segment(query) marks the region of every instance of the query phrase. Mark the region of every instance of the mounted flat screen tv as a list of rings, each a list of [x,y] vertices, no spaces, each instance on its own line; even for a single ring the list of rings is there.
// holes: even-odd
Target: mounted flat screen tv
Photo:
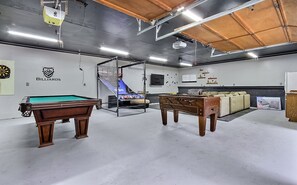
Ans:
[[[156,74],[151,74],[150,83],[150,85],[164,85],[164,75]]]

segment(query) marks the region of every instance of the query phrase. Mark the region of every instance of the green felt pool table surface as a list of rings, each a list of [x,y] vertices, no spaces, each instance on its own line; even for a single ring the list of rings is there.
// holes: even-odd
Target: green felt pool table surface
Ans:
[[[68,96],[62,95],[64,96],[49,96],[31,97],[30,96],[29,103],[33,104],[50,103],[65,102],[72,101],[76,101],[89,100],[88,98],[80,97],[81,96],[67,95]]]
[[[56,120],[63,120],[63,122],[69,122],[70,117],[74,119],[76,138],[79,139],[87,137],[88,130],[89,118],[91,116],[92,110],[94,106],[101,102],[101,99],[96,99],[87,97],[72,95],[50,95],[48,96],[25,96],[22,101],[19,105],[19,109],[24,117],[30,117],[32,112],[33,112],[36,123],[38,128],[39,142],[40,143],[39,147],[43,147],[53,145],[53,139],[54,125]]]

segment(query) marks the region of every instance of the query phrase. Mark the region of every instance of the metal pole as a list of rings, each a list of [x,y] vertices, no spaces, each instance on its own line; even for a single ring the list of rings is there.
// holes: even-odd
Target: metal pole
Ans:
[[[96,74],[97,84],[97,99],[99,99],[99,80],[100,82],[99,78],[98,67],[100,66],[97,65],[96,71],[97,69],[96,73],[97,75]]]
[[[101,65],[106,63],[111,62],[117,59],[117,57],[114,57],[108,60],[97,64],[97,65]]]
[[[97,91],[96,89],[97,93],[97,99],[99,99],[99,96],[101,96],[101,92],[100,92],[101,90],[101,83],[98,70],[99,66],[97,65],[96,71],[97,70],[96,72],[97,76],[96,75],[97,83]],[[98,104],[96,107],[98,110],[100,108]],[[102,107],[102,100],[101,102],[101,109]],[[100,91],[99,88],[99,84],[100,86]],[[100,93],[100,95],[98,94]]]
[[[250,1],[245,3],[241,5],[223,12],[219,13],[201,20],[196,22],[191,23],[181,27],[174,29],[175,31],[166,34],[159,37],[156,36],[156,41],[158,41],[181,32],[191,28],[202,24],[210,21],[224,16],[240,10],[254,5],[263,1],[265,0],[252,0]],[[157,31],[156,34],[157,36]]]
[[[140,29],[139,32],[136,34],[139,35],[152,29],[155,27],[160,25],[180,15],[184,12],[184,11],[189,10],[198,6],[204,3],[209,0],[195,0],[197,1],[193,3],[184,9],[185,10],[179,11],[175,11],[175,13],[174,14],[164,18],[160,20],[154,25],[148,27],[142,30],[142,32]]]
[[[143,66],[144,64],[143,69],[144,67],[143,83],[144,98],[144,112],[146,112],[146,61],[144,61]]]
[[[276,44],[274,45],[266,46],[255,48],[243,50],[241,50],[230,52],[218,54],[214,54],[214,52],[211,53],[211,58],[215,57],[219,57],[233,54],[237,54],[249,52],[259,50],[271,48],[283,46],[294,44],[297,44],[297,42],[293,43],[295,42],[291,43],[289,42],[287,43]],[[214,51],[214,49],[211,50]]]
[[[116,75],[117,92],[116,96],[118,97],[116,97],[117,101],[117,108],[116,113],[117,111],[117,117],[119,117],[119,98],[118,100],[119,96],[119,84],[118,79],[119,81],[118,77],[119,79],[118,65],[118,57],[116,57],[116,67],[117,73],[116,71],[117,77]]]

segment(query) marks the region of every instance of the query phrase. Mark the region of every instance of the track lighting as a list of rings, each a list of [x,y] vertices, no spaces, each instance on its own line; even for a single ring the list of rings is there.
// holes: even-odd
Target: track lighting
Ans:
[[[45,41],[50,42],[59,43],[59,42],[61,43],[62,41],[57,39],[46,37],[32,34],[20,32],[14,31],[9,30],[11,31],[8,31],[9,34],[22,37],[28,38],[32,39]]]
[[[188,10],[187,10],[182,13],[182,14],[193,20],[197,22],[198,21],[202,20],[202,18],[192,12]]]
[[[183,6],[179,8],[178,7],[177,12],[183,11],[185,8]]]
[[[180,62],[180,65],[183,66],[190,66],[190,67],[194,65],[190,64],[192,63]]]
[[[124,51],[116,49],[106,47],[102,46],[101,45],[100,50],[109,52],[118,54],[123,55],[129,55],[129,52]]]
[[[154,60],[163,62],[167,62],[168,60],[164,58],[154,57],[156,56],[150,56],[149,58],[150,60]]]
[[[258,56],[252,52],[249,52],[246,54],[253,58],[258,58]]]

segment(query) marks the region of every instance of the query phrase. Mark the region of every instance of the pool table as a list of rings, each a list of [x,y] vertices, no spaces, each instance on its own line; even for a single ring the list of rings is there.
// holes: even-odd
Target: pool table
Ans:
[[[53,145],[53,138],[54,124],[56,120],[63,120],[63,122],[67,122],[70,118],[74,118],[75,122],[75,129],[76,131],[75,138],[79,139],[87,137],[89,118],[92,112],[93,106],[101,104],[101,99],[93,99],[91,98],[73,95],[59,95],[57,96],[28,96],[24,97],[19,105],[19,109],[22,113],[22,116],[27,117],[31,116],[32,111],[33,112],[36,122],[38,129],[40,147],[44,147],[46,146]]]
[[[193,114],[199,117],[198,119],[199,121],[199,133],[200,137],[205,135],[206,125],[206,119],[209,115],[210,117],[210,131],[213,132],[216,130],[216,126],[217,120],[220,104],[220,98],[218,97],[195,96],[184,95],[160,95],[159,98],[161,113],[163,125],[167,126],[167,110],[173,110],[174,120],[174,122],[178,122],[178,117],[179,111],[188,113]]]

